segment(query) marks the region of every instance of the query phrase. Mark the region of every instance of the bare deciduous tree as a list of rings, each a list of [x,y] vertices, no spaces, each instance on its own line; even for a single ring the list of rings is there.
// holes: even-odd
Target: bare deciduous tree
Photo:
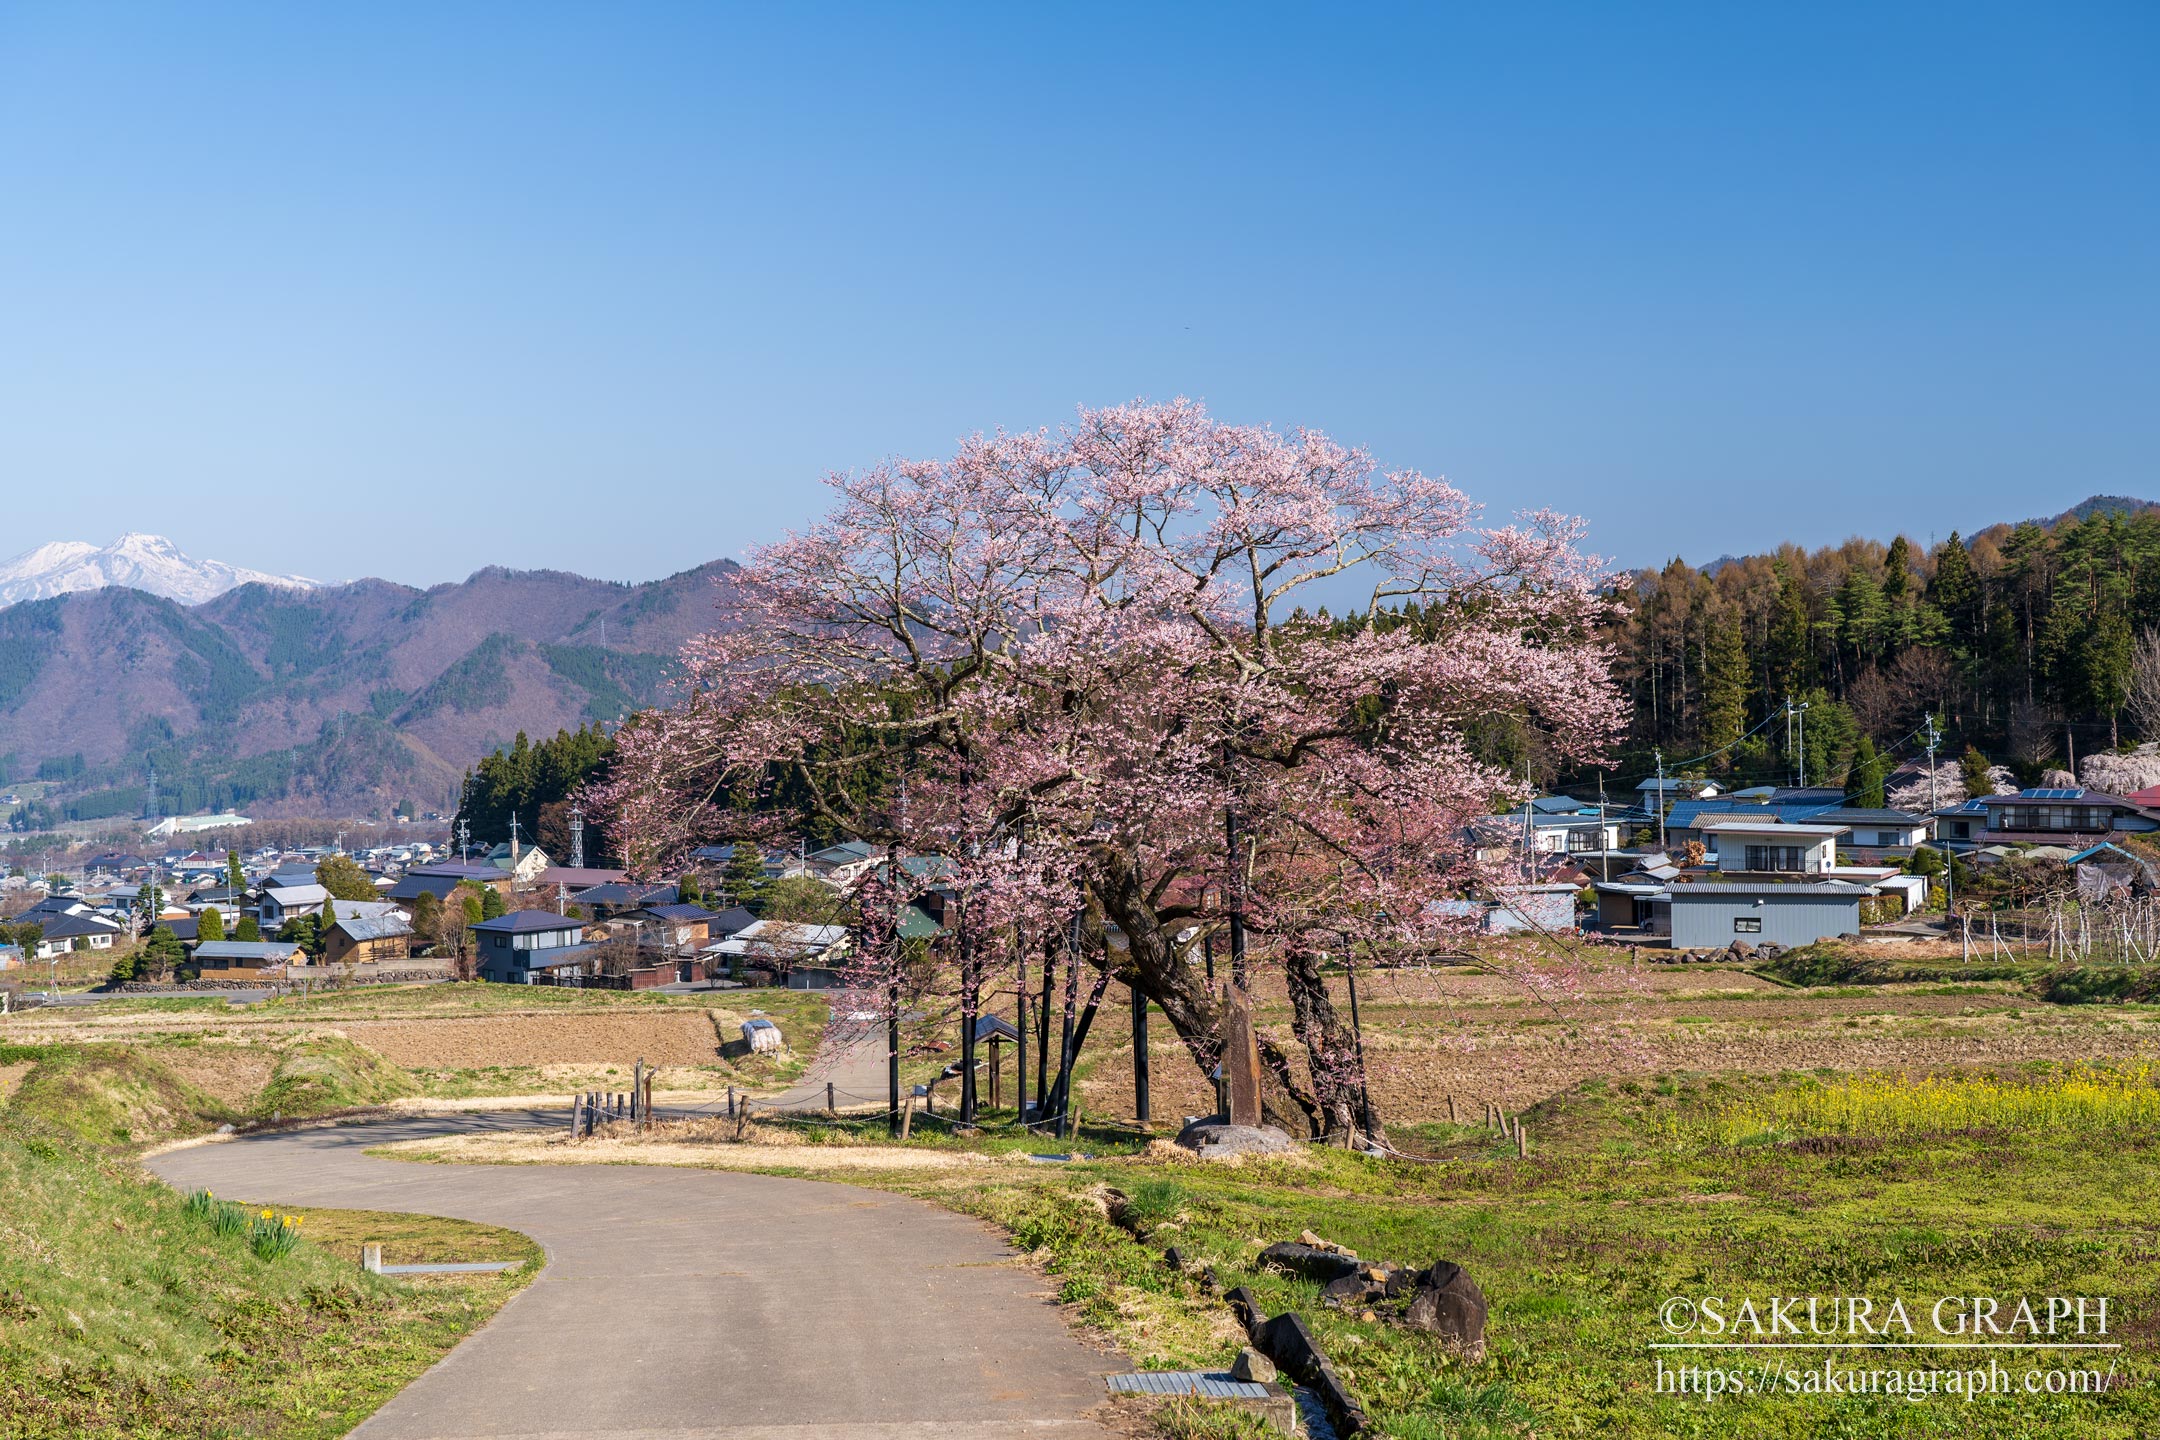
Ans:
[[[2160,631],[2147,630],[2139,636],[2133,648],[2125,706],[2141,734],[2149,739],[2160,739]]]

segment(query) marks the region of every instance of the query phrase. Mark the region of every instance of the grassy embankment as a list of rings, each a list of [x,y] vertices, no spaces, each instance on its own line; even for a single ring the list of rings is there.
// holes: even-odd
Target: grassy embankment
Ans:
[[[1220,1365],[1239,1339],[1195,1273],[1162,1265],[1166,1245],[1307,1318],[1390,1437],[1491,1435],[2144,1437],[2160,1432],[2154,1335],[2160,1328],[2160,1223],[2148,1201],[2160,1177],[2160,1099],[2150,1068],[2080,1071],[2044,1067],[1916,1085],[1897,1078],[1659,1076],[1614,1085],[1592,1080],[1531,1109],[1532,1156],[1478,1128],[1426,1123],[1397,1133],[1436,1165],[1310,1148],[1291,1158],[1222,1167],[1172,1160],[1130,1128],[1090,1129],[1076,1144],[1091,1160],[1032,1164],[1016,1152],[1062,1148],[996,1130],[977,1138],[925,1133],[906,1168],[877,1125],[753,1125],[757,1168],[899,1189],[995,1222],[1048,1269],[1075,1319],[1107,1331],[1142,1366]],[[1899,1397],[1730,1397],[1707,1403],[1656,1394],[1660,1304],[1671,1295],[1903,1296],[1926,1332],[1926,1309],[1941,1295],[2107,1295],[2120,1351],[2065,1362],[2116,1372],[2106,1395],[1909,1402]],[[1492,1302],[1489,1355],[1469,1364],[1417,1332],[1321,1307],[1315,1286],[1255,1268],[1258,1247],[1309,1228],[1372,1257],[1465,1264]],[[603,1142],[618,1162],[699,1163],[696,1150],[728,1151],[726,1127]],[[431,1147],[433,1155],[471,1161],[520,1143],[496,1138]],[[1875,1363],[1916,1369],[1913,1352],[1876,1352]],[[1126,1197],[1111,1222],[1105,1186]],[[1204,1434],[1189,1417],[1171,1430]],[[563,1153],[563,1141],[522,1142]]]
[[[333,1038],[288,1046],[260,1097],[237,1110],[198,1090],[133,1046],[117,1045],[0,1046],[0,1065],[15,1080],[0,1119],[0,1437],[329,1437],[343,1434],[495,1312],[537,1269],[538,1247],[515,1233],[454,1221],[333,1211],[301,1212],[298,1247],[267,1260],[238,1225],[218,1226],[213,1207],[195,1206],[143,1172],[132,1158],[143,1146],[282,1110],[288,1117],[343,1109],[403,1088],[376,1058]],[[450,1256],[527,1261],[505,1274],[408,1281],[363,1274],[354,1262],[361,1238],[388,1241],[393,1262]]]

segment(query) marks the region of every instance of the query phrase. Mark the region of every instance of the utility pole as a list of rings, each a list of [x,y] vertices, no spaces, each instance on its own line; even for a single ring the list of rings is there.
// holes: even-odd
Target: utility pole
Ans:
[[[574,803],[570,816],[571,853],[568,863],[571,868],[584,868],[583,841],[584,819],[581,805]]]
[[[1665,823],[1666,791],[1662,749],[1654,751],[1656,759],[1658,781],[1655,802],[1658,814],[1658,843],[1661,851],[1666,850],[1666,827]]]
[[[458,822],[457,831],[461,864],[466,861],[469,842],[469,825],[462,817]]]
[[[1930,789],[1930,818],[1939,806],[1938,792],[1936,779],[1935,756],[1941,740],[1931,713],[1926,720],[1924,735],[1924,747],[1928,756]]]
[[[1797,761],[1798,767],[1798,777],[1797,788],[1806,789],[1805,752],[1805,714],[1808,708],[1808,704],[1804,702],[1797,707],[1798,732],[1799,742]]]
[[[1930,825],[1939,824],[1934,813],[1940,806],[1936,777],[1935,757],[1941,738],[1930,713],[1927,718],[1924,734],[1924,747],[1928,757],[1930,788]],[[1945,846],[1944,852],[1946,909],[1946,921],[1954,918],[1954,858]]]

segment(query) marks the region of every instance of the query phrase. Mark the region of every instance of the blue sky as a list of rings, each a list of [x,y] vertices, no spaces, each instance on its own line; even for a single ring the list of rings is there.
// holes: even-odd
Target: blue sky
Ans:
[[[2157,497],[2160,109],[2151,80],[2160,6],[1335,6],[7,5],[0,12],[0,556],[52,539],[162,531],[194,552],[270,569],[435,583],[492,562],[642,579],[733,553],[811,515],[823,471],[945,449],[972,429],[1058,423],[1078,404],[1191,394],[1233,420],[1315,426],[1453,480],[1500,512],[1542,503],[1588,515],[1596,549],[1631,564],[1903,530],[1925,539],[2111,492]]]

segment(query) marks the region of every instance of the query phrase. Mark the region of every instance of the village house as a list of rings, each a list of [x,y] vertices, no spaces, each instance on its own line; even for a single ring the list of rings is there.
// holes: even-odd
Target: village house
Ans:
[[[849,948],[848,928],[836,925],[819,926],[774,920],[759,920],[707,950],[731,971],[761,970],[792,989],[818,990],[830,988],[836,983]]]
[[[2096,840],[2118,834],[2142,834],[2160,830],[2160,811],[2149,810],[2128,798],[2078,787],[2061,787],[1984,797],[1979,803],[1985,815],[1985,826],[1971,837],[1979,845],[2057,844],[2080,849]]]
[[[1860,932],[1860,903],[1869,893],[1865,887],[1842,881],[1787,883],[1756,880],[1673,885],[1669,890],[1671,943],[1674,948],[1720,948],[1741,940],[1751,945],[1770,943],[1785,947],[1803,946],[1821,939]]]
[[[645,906],[628,912],[620,918],[645,925],[644,935],[664,947],[679,949],[702,949],[716,938],[711,932],[711,925],[722,918],[720,914],[699,905],[686,903],[662,903]]]
[[[1838,838],[1848,833],[1846,826],[1818,824],[1781,823],[1773,819],[1765,821],[1730,819],[1704,822],[1699,826],[1707,847],[1706,862],[1721,873],[1821,874],[1836,867]]]
[[[303,954],[296,943],[272,940],[246,941],[226,940],[200,943],[194,953],[193,962],[205,979],[219,979],[250,976],[270,978],[283,974],[286,967]]]
[[[264,930],[276,929],[298,915],[319,913],[330,896],[325,887],[311,882],[303,884],[266,885],[257,904],[259,922]]]
[[[324,935],[323,963],[337,965],[371,963],[407,959],[411,953],[413,930],[405,920],[394,915],[346,917],[342,916]]]
[[[551,983],[552,973],[565,968],[579,974],[595,945],[586,942],[586,921],[541,910],[518,910],[471,926],[477,948],[479,978],[496,983],[522,984]]]
[[[570,896],[572,902],[584,908],[593,919],[611,919],[654,904],[674,904],[680,899],[677,887],[671,884],[643,884],[632,882],[616,882],[590,887]]]
[[[101,951],[110,949],[116,937],[124,933],[121,926],[90,913],[56,913],[41,919],[40,937],[35,948],[35,959],[50,960],[65,952],[78,948]]]
[[[496,890],[507,902],[511,897],[512,885],[509,873],[483,862],[441,861],[410,868],[382,897],[408,908],[423,893],[431,893],[439,900],[446,898],[459,884],[467,882]]]

